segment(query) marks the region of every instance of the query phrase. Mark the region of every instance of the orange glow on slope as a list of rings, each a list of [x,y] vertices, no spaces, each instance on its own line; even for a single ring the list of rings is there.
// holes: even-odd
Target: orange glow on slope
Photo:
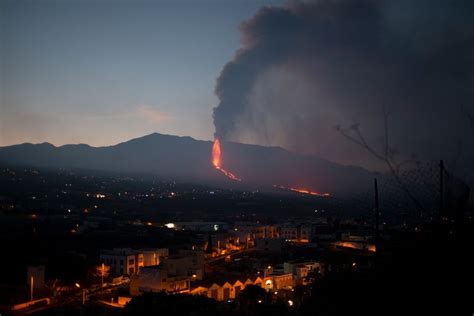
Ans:
[[[329,193],[323,193],[317,192],[302,188],[294,188],[277,185],[274,185],[274,187],[286,190],[288,190],[299,193],[311,195],[324,197],[328,197],[332,195]]]
[[[221,167],[221,150],[220,143],[219,139],[216,138],[213,145],[212,150],[212,163],[216,169],[223,173],[225,176],[232,180],[237,181],[241,181],[241,179],[236,176],[231,172],[226,170]]]

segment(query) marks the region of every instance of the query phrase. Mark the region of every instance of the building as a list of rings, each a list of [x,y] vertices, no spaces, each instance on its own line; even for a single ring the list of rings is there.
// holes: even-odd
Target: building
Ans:
[[[278,227],[270,225],[264,225],[260,226],[257,226],[253,231],[253,237],[254,239],[259,238],[279,238],[279,231]]]
[[[104,250],[100,255],[101,262],[111,267],[111,272],[117,275],[121,275],[126,274],[131,275],[138,272],[139,267],[158,265],[164,258],[168,257],[169,252],[167,248],[146,249],[134,250],[130,248],[115,248],[111,250]]]
[[[313,231],[313,226],[308,224],[304,224],[297,227],[299,228],[298,242],[307,243],[308,243],[312,241],[314,232]]]
[[[148,266],[159,265],[161,260],[168,257],[169,256],[169,252],[168,248],[148,248],[144,249],[141,249],[137,251],[139,254],[138,261],[138,265],[139,267],[143,266],[147,267]],[[143,263],[143,265],[140,264]]]
[[[255,244],[256,250],[268,252],[280,252],[282,251],[283,241],[282,239],[272,238],[261,238],[255,240]]]
[[[323,268],[321,263],[313,261],[293,260],[295,261],[285,262],[284,265],[284,273],[290,273],[294,276],[295,284],[300,285],[307,285],[310,281],[308,277],[311,273],[319,273],[323,272]]]
[[[189,250],[180,250],[177,254],[164,257],[160,257],[159,265],[145,266],[140,266],[137,274],[132,276],[130,283],[130,295],[136,295],[145,292],[157,292],[162,291],[183,293],[190,291],[190,282],[195,281],[202,280],[204,261],[204,252],[201,250]]]
[[[133,250],[129,248],[114,248],[113,250],[109,250],[103,251],[100,255],[101,262],[111,267],[111,272],[118,275],[128,274],[130,275],[134,273],[138,270],[137,259]]]
[[[220,301],[224,301],[233,300],[237,298],[242,290],[249,285],[254,285],[258,286],[263,287],[263,279],[259,277],[252,278],[248,278],[243,280],[233,277],[224,278],[221,280],[208,280],[196,282],[192,282],[192,288],[190,294],[196,295],[200,295]]]
[[[293,274],[289,273],[274,272],[264,277],[263,281],[264,287],[267,291],[279,290],[284,289],[292,289],[294,286],[294,278]]]
[[[204,246],[206,252],[212,256],[218,256],[227,254],[230,252],[240,250],[243,248],[240,242],[240,238],[234,234],[232,234],[225,232],[216,232],[218,233],[209,234],[207,243]]]
[[[271,225],[262,225],[251,222],[236,222],[234,228],[234,233],[239,239],[241,243],[246,243],[244,242],[252,241],[258,238],[279,238],[280,234],[279,233],[279,227]]]
[[[296,226],[292,225],[282,225],[280,228],[280,237],[287,241],[297,241],[298,239],[298,230]]]
[[[314,233],[312,225],[308,224],[292,225],[294,224],[285,224],[280,227],[280,237],[285,240],[291,242],[297,242],[306,243],[310,242],[313,238]]]
[[[180,250],[178,254],[169,256],[162,261],[161,265],[167,270],[169,274],[190,277],[195,280],[201,280],[203,275],[204,259],[204,252],[201,250]]]
[[[145,292],[159,292],[164,291],[172,293],[184,293],[189,292],[190,288],[191,277],[180,275],[173,275],[168,272],[167,268],[162,265],[156,265],[158,266],[141,267],[138,273],[132,276],[130,282],[130,295],[135,296],[139,295]]]

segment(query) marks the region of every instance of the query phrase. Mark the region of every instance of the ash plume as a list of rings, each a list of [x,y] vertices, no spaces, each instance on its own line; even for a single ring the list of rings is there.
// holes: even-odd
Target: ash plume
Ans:
[[[377,144],[383,140],[382,112],[388,108],[390,112],[390,141],[400,152],[438,159],[448,152],[455,153],[460,145],[474,147],[465,140],[466,135],[474,135],[465,114],[474,111],[474,1],[460,1],[424,0],[418,1],[321,0],[312,2],[292,2],[282,7],[263,7],[255,16],[241,24],[241,46],[233,59],[226,64],[217,80],[215,92],[220,102],[214,110],[215,135],[221,139],[266,145],[277,145],[299,152],[318,155],[334,161],[372,166],[365,153],[339,135],[334,126],[341,124],[345,125],[357,123],[372,143]]]

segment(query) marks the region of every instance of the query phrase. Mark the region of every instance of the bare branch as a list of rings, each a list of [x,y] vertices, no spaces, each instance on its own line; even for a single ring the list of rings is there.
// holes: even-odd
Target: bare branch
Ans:
[[[342,128],[340,125],[335,128],[342,136],[366,150],[371,155],[375,158],[383,162],[387,167],[390,173],[394,178],[405,193],[414,203],[421,212],[422,216],[424,209],[402,180],[400,174],[401,167],[407,164],[415,162],[412,158],[398,163],[395,157],[399,152],[390,147],[389,138],[389,132],[388,122],[390,113],[386,107],[384,107],[383,117],[384,123],[384,144],[382,152],[378,152],[369,144],[359,128],[359,124],[355,123],[348,128]],[[473,128],[474,126],[474,116],[473,118]]]

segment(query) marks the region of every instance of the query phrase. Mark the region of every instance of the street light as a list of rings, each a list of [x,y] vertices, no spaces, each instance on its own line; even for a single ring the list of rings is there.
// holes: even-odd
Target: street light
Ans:
[[[85,305],[86,297],[86,290],[87,289],[83,288],[82,293],[82,304]],[[81,288],[81,285],[80,284],[76,282],[75,285],[77,288]]]
[[[103,262],[102,264],[101,274],[101,278],[102,288],[104,285],[104,272],[105,266]]]
[[[34,278],[32,275],[30,278],[30,299],[32,302],[33,298],[34,282]]]

